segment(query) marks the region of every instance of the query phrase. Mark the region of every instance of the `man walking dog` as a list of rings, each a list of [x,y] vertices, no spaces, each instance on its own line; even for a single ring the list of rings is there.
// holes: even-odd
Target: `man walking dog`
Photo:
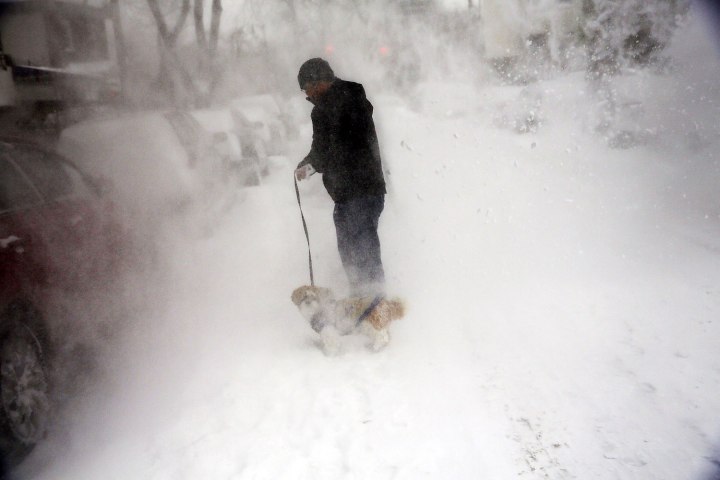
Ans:
[[[373,107],[367,99],[362,85],[337,78],[327,61],[320,58],[314,58],[303,63],[298,74],[298,84],[314,107],[311,114],[313,129],[313,139],[309,154],[298,164],[295,174],[297,180],[302,180],[317,172],[322,174],[323,184],[335,204],[333,215],[340,257],[348,279],[352,296],[360,297],[384,294],[385,281],[377,229],[380,215],[384,208],[385,184],[377,137],[372,117]]]

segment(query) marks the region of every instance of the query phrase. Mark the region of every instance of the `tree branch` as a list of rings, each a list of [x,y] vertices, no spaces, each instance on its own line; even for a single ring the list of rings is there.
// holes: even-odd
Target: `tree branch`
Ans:
[[[210,41],[209,52],[211,57],[215,55],[219,38],[220,21],[223,9],[221,4],[221,0],[213,0],[212,9],[212,13],[210,33]]]
[[[190,8],[190,0],[183,0],[180,16],[176,25],[171,35],[171,39],[173,46],[175,42],[186,21]]]
[[[201,50],[206,51],[208,47],[207,43],[207,39],[203,22],[204,12],[204,0],[194,0],[194,23],[197,43]]]
[[[180,16],[177,23],[171,32],[169,30],[157,0],[147,0],[147,3],[155,20],[159,34],[162,39],[164,44],[169,48],[173,47],[181,30],[182,30],[188,14],[190,5],[188,0],[182,0]]]

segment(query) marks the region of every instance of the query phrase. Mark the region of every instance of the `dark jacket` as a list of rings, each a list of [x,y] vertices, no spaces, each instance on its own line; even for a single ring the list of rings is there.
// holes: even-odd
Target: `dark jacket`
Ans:
[[[373,107],[366,97],[362,84],[336,79],[332,85],[319,100],[315,102],[311,115],[313,126],[313,138],[311,150],[299,166],[310,163],[315,170],[323,174],[323,182],[333,201],[341,203],[357,197],[369,195],[381,195],[386,193],[385,185],[377,137],[372,117]]]

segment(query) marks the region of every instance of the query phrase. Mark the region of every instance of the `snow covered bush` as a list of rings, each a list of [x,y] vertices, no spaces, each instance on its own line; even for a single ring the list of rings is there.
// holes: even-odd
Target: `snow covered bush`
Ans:
[[[583,34],[588,51],[588,71],[595,75],[614,74],[624,65],[649,65],[660,61],[660,54],[670,41],[681,16],[688,12],[689,0],[668,0],[649,2],[642,0],[583,0],[583,13],[585,20],[583,27]]]

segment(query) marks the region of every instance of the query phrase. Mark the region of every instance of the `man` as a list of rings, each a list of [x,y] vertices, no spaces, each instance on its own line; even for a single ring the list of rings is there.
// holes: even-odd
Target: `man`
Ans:
[[[372,117],[373,107],[366,97],[362,85],[337,78],[327,61],[320,58],[314,58],[304,62],[298,73],[298,83],[314,107],[311,114],[313,129],[313,138],[310,152],[299,164],[295,172],[296,178],[301,181],[316,172],[320,172],[326,189],[335,204],[333,215],[341,260],[348,279],[352,296],[383,295],[385,281],[377,230],[380,215],[384,207],[385,184],[376,133]]]

